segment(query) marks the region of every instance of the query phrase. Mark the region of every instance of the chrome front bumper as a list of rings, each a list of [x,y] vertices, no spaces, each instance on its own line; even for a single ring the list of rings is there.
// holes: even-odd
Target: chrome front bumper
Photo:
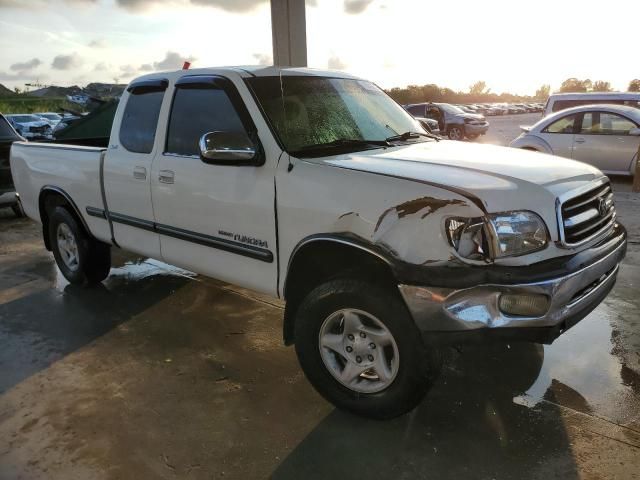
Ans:
[[[481,330],[511,330],[526,327],[543,327],[558,328],[560,333],[587,315],[604,299],[615,283],[620,263],[626,253],[626,241],[621,243],[604,257],[577,271],[560,277],[534,283],[509,285],[491,284],[461,289],[457,289],[417,286],[400,284],[399,288],[408,308],[420,330],[424,332],[455,332]],[[502,293],[539,294],[547,295],[550,300],[550,307],[545,315],[538,317],[519,317],[506,315],[499,308],[499,298]]]

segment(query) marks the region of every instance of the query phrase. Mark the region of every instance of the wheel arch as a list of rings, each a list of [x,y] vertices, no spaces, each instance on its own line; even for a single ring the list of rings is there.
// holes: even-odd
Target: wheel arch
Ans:
[[[285,307],[283,329],[283,336],[285,345],[294,344],[295,317],[300,304],[307,294],[317,286],[329,280],[350,275],[363,277],[370,281],[397,289],[397,283],[392,262],[381,252],[375,247],[358,238],[344,235],[326,234],[328,235],[314,235],[299,242],[291,254],[288,264],[283,293],[286,302]]]
[[[48,210],[56,206],[66,206],[70,208],[72,214],[74,214],[80,222],[87,235],[92,236],[84,218],[81,214],[77,206],[69,194],[59,187],[49,185],[45,185],[41,189],[38,200],[39,213],[42,226],[43,238],[46,249],[51,251],[51,244],[48,233],[49,223],[49,215]]]

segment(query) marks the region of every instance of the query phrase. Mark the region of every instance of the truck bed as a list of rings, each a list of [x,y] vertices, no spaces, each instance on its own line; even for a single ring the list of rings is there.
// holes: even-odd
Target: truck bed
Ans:
[[[78,212],[95,237],[108,242],[110,236],[107,224],[104,220],[87,215],[86,209],[87,205],[103,207],[100,177],[105,148],[70,145],[23,142],[15,142],[11,149],[11,168],[14,182],[26,214],[37,222],[41,221],[39,200],[42,189],[52,189],[67,195],[73,202]]]

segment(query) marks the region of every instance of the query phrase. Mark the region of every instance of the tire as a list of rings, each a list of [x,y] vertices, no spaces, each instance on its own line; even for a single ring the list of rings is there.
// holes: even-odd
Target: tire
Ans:
[[[49,228],[48,232],[51,246],[57,265],[64,277],[72,284],[78,285],[99,283],[108,276],[111,264],[111,255],[110,246],[89,237],[74,215],[65,208],[58,206],[53,209],[49,216]]]
[[[24,211],[20,202],[17,202],[11,207],[16,217],[21,218],[25,217],[26,216]]]
[[[465,136],[464,129],[464,127],[456,125],[454,125],[449,127],[447,131],[447,135],[450,140],[463,140]]]
[[[479,136],[479,134],[467,134],[466,137],[470,140],[474,140],[478,138]]]
[[[299,307],[295,328],[295,349],[302,368],[311,384],[326,399],[340,409],[366,417],[378,419],[389,419],[408,412],[419,404],[437,377],[440,369],[440,357],[436,349],[426,347],[414,322],[398,294],[382,287],[357,279],[336,279],[320,285],[308,294]],[[338,371],[346,372],[346,355],[350,355],[353,368],[362,370],[384,358],[394,358],[385,382],[378,372],[378,367],[373,367],[356,376],[351,386],[338,379]],[[391,344],[380,341],[380,331],[368,325],[353,331],[357,332],[351,342],[346,334],[347,312],[350,317],[354,313],[368,322],[374,319],[391,335]],[[336,351],[321,346],[327,323],[342,315],[340,326],[344,328],[341,334],[328,333],[329,337],[342,339]],[[353,358],[364,358],[363,362],[358,366]],[[335,360],[333,369],[328,359]],[[363,357],[353,357],[360,352]],[[375,343],[381,347],[371,347]]]

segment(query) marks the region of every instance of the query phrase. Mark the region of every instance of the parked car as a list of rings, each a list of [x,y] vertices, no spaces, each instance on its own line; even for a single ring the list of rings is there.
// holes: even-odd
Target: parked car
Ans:
[[[33,114],[13,114],[9,115],[6,115],[6,117],[18,134],[27,139],[40,139],[51,138],[52,128],[49,122]]]
[[[435,135],[439,135],[441,134],[438,123],[437,121],[429,118],[424,118],[416,117],[416,119],[425,130],[426,132],[431,133]]]
[[[608,179],[594,167],[556,157],[503,147],[437,140],[421,131],[416,121],[373,83],[339,72],[261,67],[187,70],[149,74],[130,83],[119,104],[107,148],[17,142],[11,149],[11,169],[27,215],[43,225],[44,245],[52,251],[59,269],[72,284],[97,283],[109,275],[111,245],[284,299],[284,342],[294,347],[306,376],[319,392],[338,407],[369,417],[390,418],[408,411],[420,402],[440,369],[439,344],[474,340],[550,342],[593,310],[613,287],[626,246],[626,231],[616,220]],[[605,207],[586,217],[593,202],[605,198]]]
[[[603,104],[608,104],[625,105],[640,108],[640,92],[590,92],[586,93],[560,93],[550,95],[544,107],[543,115],[545,116],[555,112],[573,107],[584,105]]]
[[[37,113],[33,114],[36,115],[48,121],[52,128],[56,128],[54,127],[61,121],[63,117],[59,114],[54,112],[46,112],[42,113]]]
[[[81,116],[74,116],[67,114],[60,120],[53,129],[52,134],[53,137],[56,138],[58,134],[68,127],[82,118]]]
[[[18,217],[24,215],[19,198],[16,194],[10,168],[10,149],[13,142],[26,140],[19,135],[4,116],[0,113],[0,208],[10,207]]]
[[[405,109],[414,116],[434,119],[438,122],[440,131],[450,139],[455,140],[461,140],[465,138],[474,139],[480,135],[484,135],[490,126],[483,115],[468,113],[453,105],[444,103],[422,103],[417,104],[406,105]]]
[[[634,175],[640,141],[640,109],[626,106],[608,105],[588,105],[562,110],[544,118],[531,127],[522,127],[523,133],[511,143],[512,147],[533,150],[565,157],[591,164],[608,174]]]

